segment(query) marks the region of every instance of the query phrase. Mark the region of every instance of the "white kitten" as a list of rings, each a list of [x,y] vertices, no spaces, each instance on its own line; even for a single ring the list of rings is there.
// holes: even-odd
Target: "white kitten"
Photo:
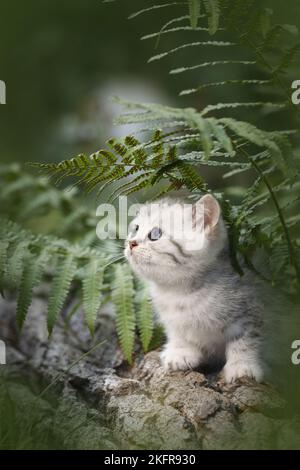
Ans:
[[[161,355],[162,362],[166,369],[183,370],[197,367],[201,364],[207,364],[217,359],[225,362],[224,371],[225,380],[229,382],[243,376],[250,376],[261,382],[263,377],[262,358],[262,322],[259,309],[253,297],[253,290],[246,279],[242,279],[231,267],[226,229],[222,219],[219,204],[213,196],[207,194],[192,206],[182,202],[165,199],[155,203],[143,205],[139,213],[131,225],[131,231],[126,243],[125,254],[134,271],[149,282],[153,302],[165,327],[168,341]],[[183,217],[185,222],[178,228]]]

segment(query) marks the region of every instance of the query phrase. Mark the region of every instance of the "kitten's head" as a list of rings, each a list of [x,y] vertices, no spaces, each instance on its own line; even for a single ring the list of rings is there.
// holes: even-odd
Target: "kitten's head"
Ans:
[[[218,202],[212,195],[207,194],[194,204],[170,199],[166,199],[142,205],[139,212],[130,225],[128,237],[125,246],[125,255],[135,272],[145,278],[162,285],[175,285],[183,284],[195,274],[199,273],[213,263],[219,252],[223,249],[227,242],[227,237]]]

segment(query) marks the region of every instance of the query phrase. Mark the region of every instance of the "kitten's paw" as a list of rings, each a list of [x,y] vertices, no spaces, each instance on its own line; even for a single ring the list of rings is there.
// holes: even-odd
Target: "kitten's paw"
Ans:
[[[262,382],[264,377],[263,368],[256,362],[238,361],[232,362],[234,363],[229,362],[225,364],[223,371],[224,376],[226,383],[231,383],[238,379],[242,377],[247,377],[255,379],[258,382]]]
[[[196,351],[192,350],[188,348],[182,348],[168,347],[160,354],[162,364],[165,370],[188,370],[197,367],[200,362],[200,354]]]

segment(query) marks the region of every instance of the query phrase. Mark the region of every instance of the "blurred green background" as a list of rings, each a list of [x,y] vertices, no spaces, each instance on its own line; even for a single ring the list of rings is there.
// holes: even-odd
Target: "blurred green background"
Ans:
[[[130,13],[148,6],[153,2],[137,0],[122,0],[115,3],[103,4],[101,0],[29,0],[22,2],[15,0],[2,0],[0,19],[0,79],[7,83],[7,104],[0,106],[0,162],[23,161],[57,161],[83,151],[94,151],[104,144],[105,139],[122,131],[111,128],[112,120],[118,111],[109,101],[110,96],[115,95],[142,101],[155,101],[172,105],[201,107],[203,98],[193,96],[178,98],[178,92],[181,88],[183,77],[167,75],[171,68],[200,62],[202,51],[196,47],[152,64],[147,64],[147,59],[153,54],[155,41],[141,41],[139,36],[159,30],[170,17],[176,17],[186,6],[173,7],[174,13],[168,9],[137,17],[133,20],[126,20]],[[298,0],[274,0],[265,2],[266,6],[273,8],[275,21],[300,24],[300,6]],[[165,50],[180,43],[180,36],[169,35],[162,40],[158,50]],[[198,70],[184,77],[187,87],[203,80]],[[218,91],[210,90],[205,96],[205,101],[212,102],[218,99]],[[243,99],[251,101],[251,88],[240,90]]]

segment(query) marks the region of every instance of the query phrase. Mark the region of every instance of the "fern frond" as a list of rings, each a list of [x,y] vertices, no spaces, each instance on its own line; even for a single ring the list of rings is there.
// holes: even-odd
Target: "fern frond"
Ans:
[[[43,251],[38,258],[36,258],[28,252],[24,257],[24,264],[19,290],[17,301],[16,317],[17,323],[19,330],[21,330],[27,315],[30,304],[31,304],[33,291],[34,287],[40,283],[41,279],[49,258],[47,251]]]
[[[217,32],[219,24],[220,14],[220,9],[219,0],[203,0],[206,11],[208,18],[209,31],[211,35],[213,35]]]
[[[112,193],[109,198],[109,201],[113,202],[122,194],[128,190],[130,190],[136,187],[136,185],[140,183],[142,179],[143,180],[148,178],[147,177],[151,175],[152,173],[150,170],[149,172],[145,172],[126,182],[116,188]]]
[[[176,2],[172,2],[161,4],[152,5],[152,6],[142,9],[131,14],[128,18],[131,19],[136,18],[136,17],[145,13],[152,12],[152,11],[168,7],[170,7],[178,5],[185,5],[185,3],[183,2],[178,2],[174,1]]]
[[[209,125],[212,133],[217,140],[218,142],[225,151],[228,152],[229,156],[233,157],[235,155],[235,151],[233,147],[232,141],[228,135],[227,134],[224,128],[215,118],[212,118],[206,121],[210,124]]]
[[[3,290],[2,292],[4,280],[6,276],[7,268],[7,258],[9,243],[9,241],[5,240],[0,240],[0,292],[3,296]]]
[[[187,48],[203,46],[222,47],[236,46],[236,43],[231,42],[227,41],[199,41],[197,42],[187,43],[170,50],[166,52],[161,53],[151,57],[152,58],[148,59],[148,63],[159,60],[169,55],[170,55]]]
[[[220,121],[230,128],[234,132],[240,137],[260,147],[268,148],[279,168],[285,175],[287,171],[287,167],[280,147],[275,140],[279,141],[281,136],[276,133],[269,133],[261,130],[252,125],[252,124],[240,121],[234,120],[230,118],[221,118]]]
[[[82,282],[83,292],[83,303],[86,321],[90,331],[93,336],[94,334],[95,324],[97,316],[102,300],[103,277],[104,273],[104,262],[101,258],[99,259],[91,259],[91,260],[85,270],[85,274],[84,278]]]
[[[178,68],[170,70],[169,74],[178,74],[191,71],[196,70],[200,68],[214,67],[224,65],[255,65],[256,61],[231,60],[221,60],[223,61],[218,61],[204,62],[196,65],[183,67]]]
[[[149,34],[146,35],[141,37],[141,40],[146,40],[168,34],[175,33],[182,31],[197,31],[208,32],[208,28],[202,27],[198,27],[194,28],[190,26],[177,26],[179,27],[175,27],[161,31]]]
[[[148,187],[151,186],[151,178],[146,178],[142,181],[140,181],[140,182],[133,185],[129,188],[124,191],[124,195],[128,196],[133,193],[139,191]]]
[[[207,189],[207,188],[206,184],[203,179],[197,172],[194,168],[187,164],[181,164],[179,167],[179,171],[186,186],[190,191],[200,191],[198,192],[204,191],[204,193]]]
[[[182,90],[179,94],[179,96],[181,96],[193,94],[203,90],[204,89],[212,87],[217,87],[227,85],[264,85],[269,84],[272,82],[269,80],[249,79],[246,79],[242,80],[230,80],[215,82],[207,83],[199,85],[197,88],[188,89]]]
[[[151,341],[149,345],[149,351],[154,350],[162,346],[163,343],[165,339],[165,332],[164,328],[161,324],[157,324],[155,325],[154,326],[153,333]]]
[[[11,253],[7,259],[7,275],[6,280],[13,285],[18,285],[20,281],[23,269],[24,257],[27,252],[28,246],[28,242],[25,238],[25,242],[24,240],[20,242],[17,240],[14,244],[14,242],[10,244],[10,249]]]
[[[112,295],[112,299],[116,309],[116,321],[117,331],[120,343],[125,359],[132,365],[132,358],[134,343],[136,320],[134,310],[133,297],[134,289],[132,275],[130,269],[127,265],[122,265],[120,264],[115,266]]]
[[[209,105],[204,108],[201,112],[201,116],[204,116],[209,113],[215,111],[220,111],[226,109],[242,108],[263,107],[268,108],[272,108],[275,110],[281,110],[286,108],[287,104],[285,103],[260,102],[249,102],[243,103],[239,102],[235,103],[229,103],[231,102],[227,103],[219,103],[215,105]]]
[[[153,310],[152,305],[147,288],[144,285],[141,290],[137,296],[137,320],[139,333],[142,345],[144,352],[148,352],[150,343],[152,339],[153,331],[154,327],[153,316]]]
[[[52,287],[49,299],[48,306],[47,323],[49,335],[51,335],[56,321],[59,314],[63,307],[69,292],[70,287],[76,271],[76,257],[72,254],[68,254],[65,258],[61,260],[61,264],[59,265],[56,273],[53,280]]]
[[[200,16],[201,10],[201,0],[188,0],[189,13],[190,17],[190,23],[192,28],[195,29],[197,28],[198,20]]]
[[[276,68],[272,73],[273,75],[278,74],[282,74],[287,73],[288,68],[294,63],[297,54],[299,53],[300,49],[300,42],[292,47],[286,50],[281,58],[280,62]]]
[[[270,267],[274,278],[288,263],[289,261],[289,252],[286,243],[282,240],[274,246],[272,248],[272,252],[270,258]]]

